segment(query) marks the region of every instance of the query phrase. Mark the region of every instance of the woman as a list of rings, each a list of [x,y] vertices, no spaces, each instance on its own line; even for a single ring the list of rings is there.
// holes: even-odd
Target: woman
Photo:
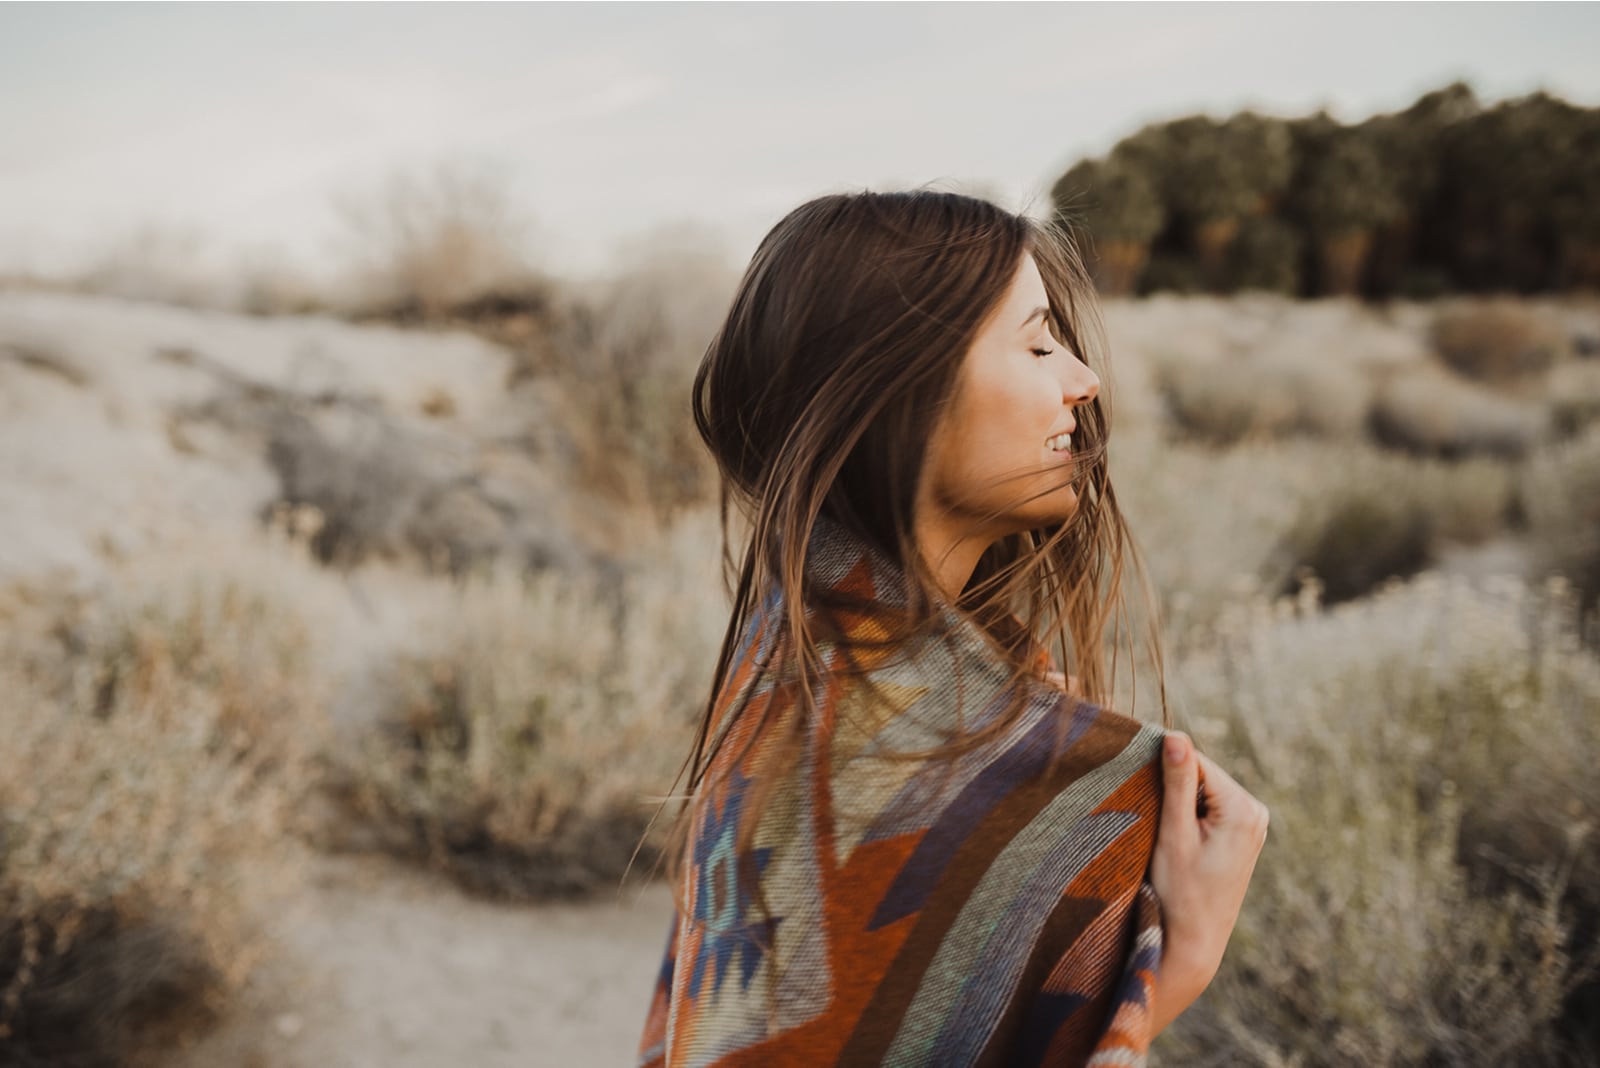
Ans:
[[[1150,1039],[1194,1000],[1216,972],[1266,831],[1266,810],[1180,734],[1148,726],[1103,707],[1111,681],[1102,640],[1127,538],[1105,466],[1109,422],[1091,360],[1093,289],[1069,238],[977,198],[926,191],[822,196],[795,209],[760,244],[694,382],[695,421],[723,474],[724,536],[733,503],[747,532],[731,618],[688,770],[689,796],[668,855],[679,904],[639,1053],[641,1065],[992,1064],[1141,1064]],[[1066,677],[1039,636],[1048,635],[1076,670]]]

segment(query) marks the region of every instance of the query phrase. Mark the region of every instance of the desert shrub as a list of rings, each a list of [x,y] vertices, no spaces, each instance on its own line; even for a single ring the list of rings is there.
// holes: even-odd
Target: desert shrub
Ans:
[[[360,315],[415,322],[435,320],[490,293],[542,285],[526,254],[532,224],[516,203],[507,174],[457,165],[442,165],[425,172],[396,172],[377,191],[344,192],[335,203],[341,221],[352,303]]]
[[[1540,451],[1528,460],[1518,489],[1535,568],[1564,576],[1576,587],[1581,603],[1588,606],[1600,603],[1600,427],[1592,427],[1583,435]]]
[[[222,308],[230,304],[228,271],[219,258],[217,243],[205,237],[197,227],[148,222],[117,230],[102,240],[96,256],[71,282],[73,288],[83,292],[197,308]]]
[[[1600,362],[1575,360],[1561,362],[1550,374],[1546,386],[1552,428],[1559,437],[1568,437],[1579,434],[1586,428],[1600,421]]]
[[[1439,312],[1431,326],[1431,342],[1441,361],[1457,373],[1471,379],[1489,382],[1502,382],[1543,373],[1550,368],[1565,349],[1565,341],[1561,333],[1544,322],[1531,309],[1513,300],[1501,299],[1453,306]]]
[[[677,565],[654,561],[652,573],[514,575],[503,568],[465,581],[438,627],[439,643],[429,653],[400,655],[380,673],[386,696],[380,722],[351,749],[333,754],[328,767],[329,790],[351,823],[344,845],[361,841],[442,871],[470,890],[499,898],[534,899],[578,895],[621,877],[653,815],[687,751],[724,622],[710,531],[695,523],[695,547],[681,544]],[[651,836],[638,859],[642,871],[651,868],[660,837]]]
[[[1160,369],[1160,382],[1172,423],[1181,435],[1197,442],[1218,445],[1230,445],[1254,436],[1271,436],[1288,420],[1291,406],[1282,395],[1268,395],[1249,364],[1242,360],[1220,360],[1203,362],[1173,362]]]
[[[1377,390],[1369,425],[1374,440],[1385,447],[1416,453],[1451,458],[1480,454],[1514,459],[1522,455],[1547,436],[1550,424],[1549,410],[1537,401],[1515,398],[1458,378],[1433,367],[1425,366],[1394,375]]]
[[[566,404],[559,414],[576,460],[575,479],[591,489],[666,517],[709,500],[715,489],[715,469],[694,428],[689,401],[694,371],[726,312],[735,281],[719,251],[682,237],[656,236],[630,256],[626,267],[595,284],[574,290],[555,312],[532,350],[555,378]]]
[[[1194,636],[1203,640],[1226,605],[1241,595],[1279,587],[1289,572],[1276,558],[1286,532],[1293,526],[1309,479],[1304,453],[1280,441],[1219,451],[1187,443],[1123,437],[1113,439],[1112,458],[1118,496],[1161,601],[1160,607],[1172,646],[1179,649]],[[1140,597],[1130,594],[1129,610],[1137,615],[1142,611]]]
[[[516,482],[513,489],[495,475],[510,466],[503,456],[484,463],[488,449],[475,458],[459,447],[448,429],[420,428],[366,400],[351,398],[338,405],[315,405],[284,396],[274,400],[267,423],[266,459],[279,480],[277,497],[259,510],[264,523],[283,513],[294,513],[305,531],[310,549],[323,562],[345,568],[370,560],[405,560],[428,570],[458,575],[501,557],[543,567],[580,559],[585,551],[553,512],[556,473]],[[516,449],[511,460],[523,474],[535,466],[534,457]]]
[[[1222,450],[1121,438],[1113,445],[1116,488],[1159,596],[1168,641],[1176,651],[1192,640],[1203,641],[1230,603],[1244,596],[1294,591],[1308,567],[1318,573],[1327,600],[1365,591],[1391,574],[1403,575],[1432,562],[1442,542],[1476,543],[1503,531],[1516,500],[1514,468],[1487,458],[1450,462],[1388,454],[1367,444],[1294,440],[1272,441]],[[1138,597],[1128,607],[1137,615]]]
[[[1173,423],[1184,436],[1209,444],[1228,445],[1252,438],[1303,435],[1351,440],[1364,432],[1372,389],[1366,376],[1353,366],[1288,355],[1197,362],[1172,362],[1163,367],[1162,382]]]
[[[1223,966],[1209,990],[1158,1040],[1157,1055],[1171,1063],[1273,1065],[1564,1063],[1585,1040],[1573,1001],[1597,963],[1592,938],[1595,852],[1582,844],[1600,811],[1593,764],[1600,756],[1600,661],[1577,645],[1571,597],[1508,580],[1480,590],[1463,581],[1433,576],[1330,611],[1230,616],[1217,647],[1174,665],[1175,689],[1185,696],[1184,717],[1199,742],[1271,809],[1272,827]]]
[[[1299,516],[1282,543],[1283,562],[1297,570],[1307,567],[1319,577],[1325,601],[1333,603],[1364,595],[1392,576],[1405,577],[1431,564],[1442,541],[1478,543],[1504,527],[1514,499],[1513,472],[1507,465],[1484,459],[1454,463],[1387,456],[1368,449],[1347,449],[1337,462],[1323,465],[1319,492],[1304,499]]]
[[[203,1029],[218,1017],[270,948],[252,916],[292,882],[294,866],[279,846],[303,796],[310,755],[322,745],[323,699],[306,666],[307,636],[291,613],[247,585],[197,583],[187,588],[132,589],[87,599],[62,596],[9,623],[0,658],[0,729],[7,741],[0,749],[0,1060],[7,1064],[118,1065],[137,1062]]]
[[[1310,508],[1289,538],[1296,559],[1319,577],[1326,602],[1335,603],[1363,595],[1391,576],[1407,576],[1424,568],[1430,560],[1430,532],[1428,518],[1416,502],[1394,492],[1394,487],[1343,484],[1319,507]]]
[[[1396,491],[1412,497],[1427,517],[1431,541],[1445,540],[1469,544],[1483,541],[1505,531],[1517,507],[1516,466],[1483,456],[1456,461],[1400,458],[1376,454],[1366,461],[1393,472],[1391,484]],[[1361,481],[1360,465],[1351,481]]]

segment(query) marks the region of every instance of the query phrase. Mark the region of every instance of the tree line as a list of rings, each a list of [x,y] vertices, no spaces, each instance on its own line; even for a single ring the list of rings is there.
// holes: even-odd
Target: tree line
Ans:
[[[1467,83],[1458,81],[1423,95],[1404,110],[1344,125],[1325,111],[1292,120],[1243,111],[1224,119],[1196,115],[1144,126],[1101,157],[1080,160],[1054,183],[1051,193],[1055,221],[1086,237],[1085,250],[1102,292],[1118,296],[1166,290],[1220,293],[1259,289],[1299,296],[1345,295],[1423,299],[1454,292],[1526,294],[1600,288],[1600,109],[1577,106],[1543,91],[1486,106]]]

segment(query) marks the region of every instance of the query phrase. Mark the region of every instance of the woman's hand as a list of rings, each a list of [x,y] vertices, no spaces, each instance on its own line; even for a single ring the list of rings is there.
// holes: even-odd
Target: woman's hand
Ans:
[[[1198,997],[1215,975],[1232,932],[1268,826],[1268,810],[1207,757],[1198,753],[1188,735],[1169,731],[1163,747],[1164,802],[1151,868],[1151,883],[1163,903],[1164,948],[1152,1010],[1154,1033],[1159,1033]]]

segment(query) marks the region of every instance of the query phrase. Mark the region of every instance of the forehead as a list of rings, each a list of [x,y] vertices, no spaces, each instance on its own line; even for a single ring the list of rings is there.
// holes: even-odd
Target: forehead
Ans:
[[[1047,291],[1037,266],[1031,254],[1024,253],[1019,262],[1018,269],[994,314],[992,324],[995,329],[1016,331],[1036,308],[1049,305]]]
[[[1047,303],[1047,292],[1040,272],[1031,254],[1024,253],[1020,261],[1018,270],[1008,290],[1007,302],[1017,307],[1025,306],[1024,311],[1030,310],[1037,305]]]

